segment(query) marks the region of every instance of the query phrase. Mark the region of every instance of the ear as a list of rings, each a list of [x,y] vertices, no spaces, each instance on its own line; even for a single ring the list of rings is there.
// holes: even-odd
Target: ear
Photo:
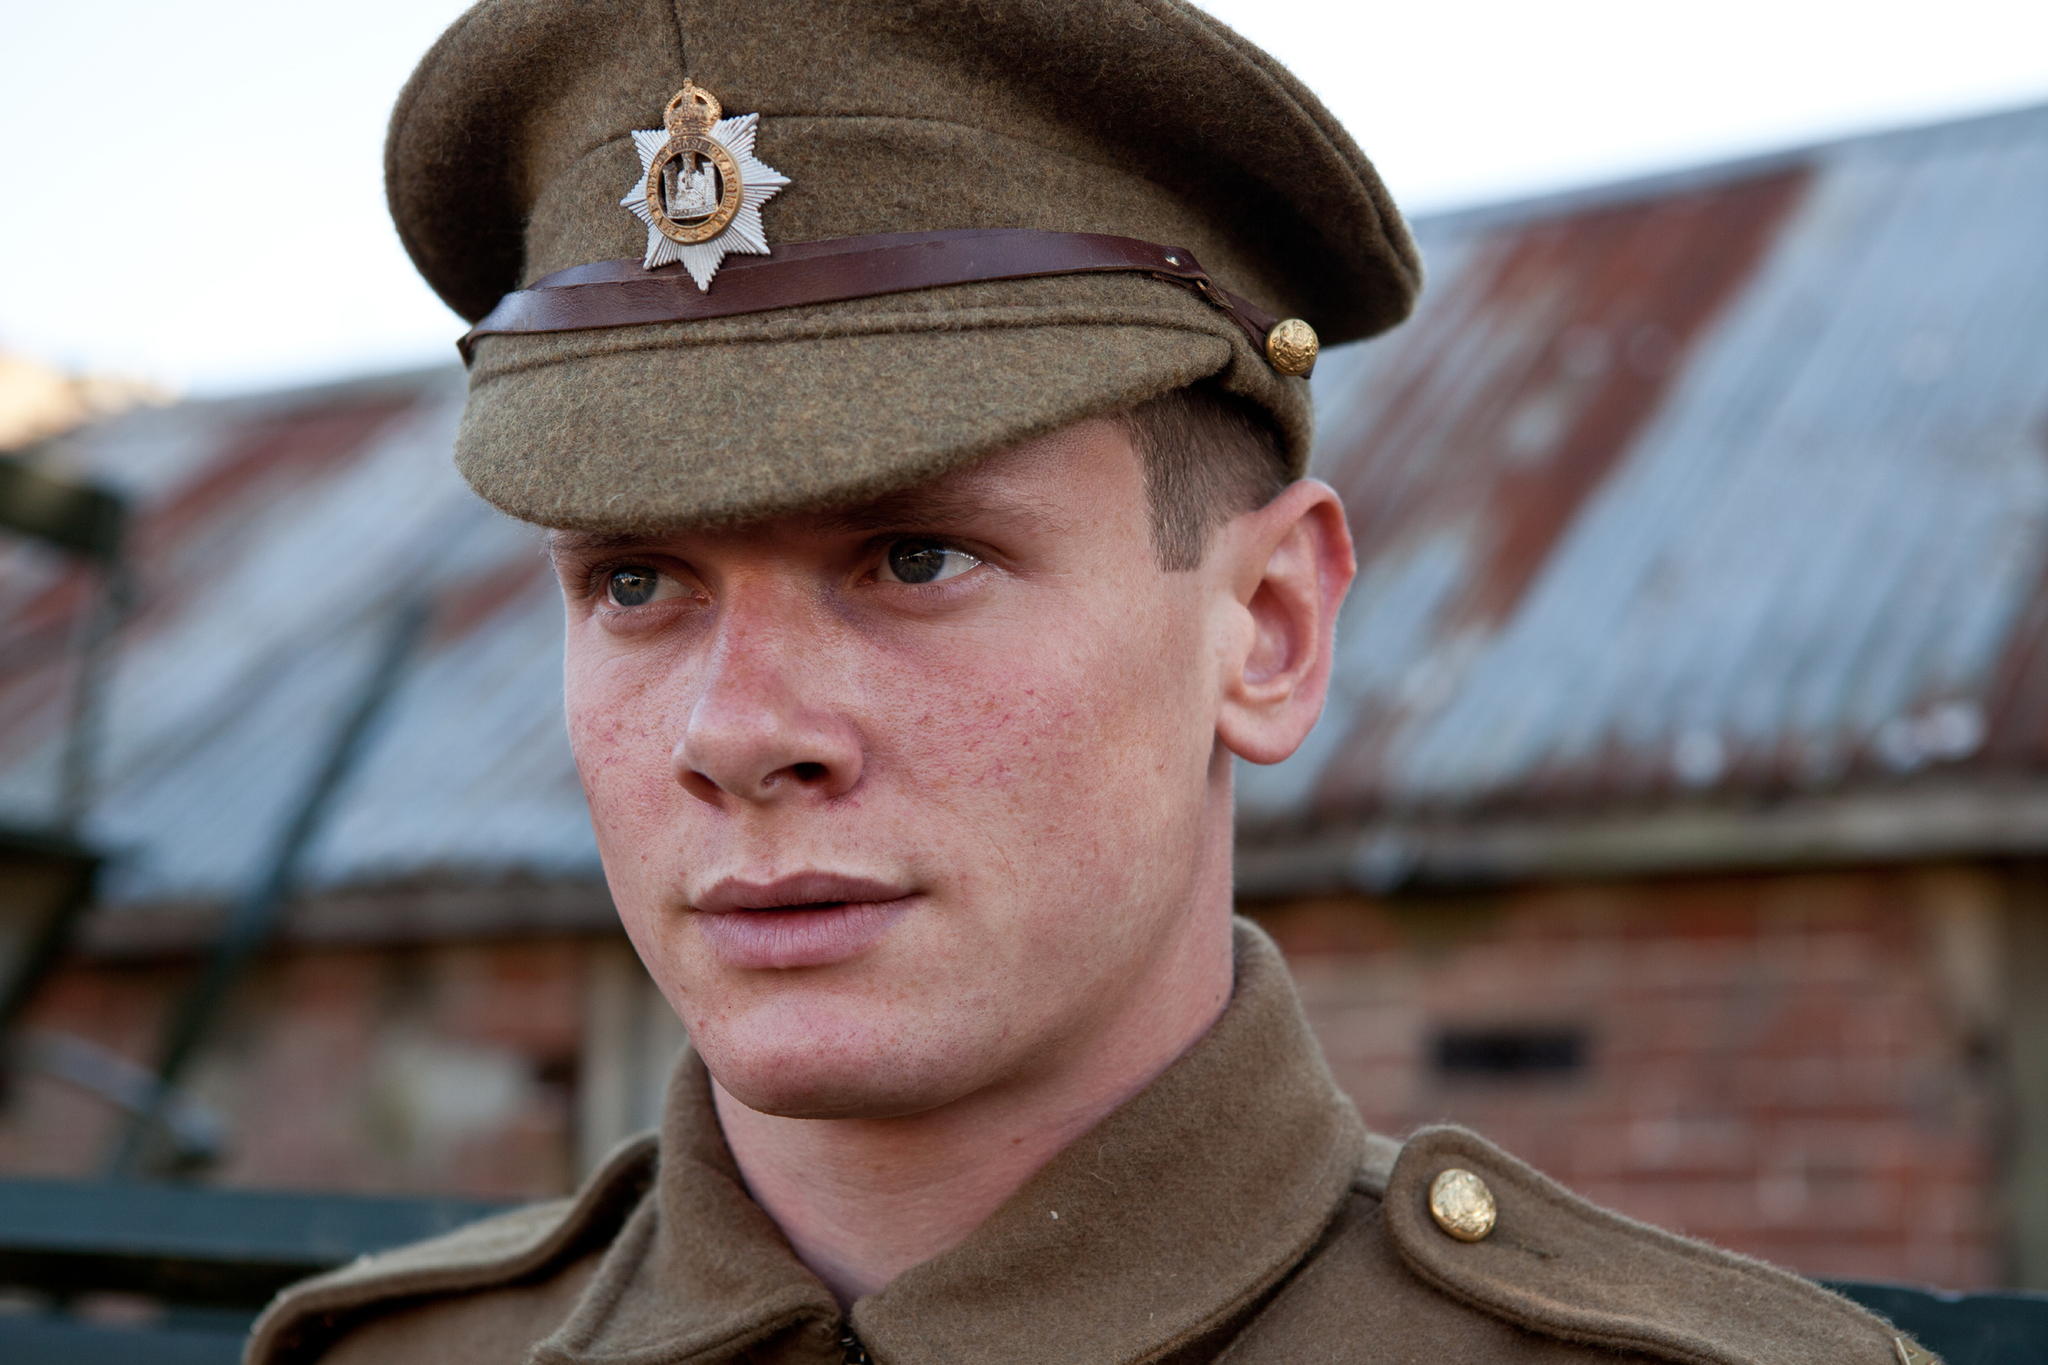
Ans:
[[[1308,735],[1322,711],[1332,664],[1336,616],[1356,570],[1353,546],[1342,504],[1332,488],[1317,480],[1299,480],[1264,507],[1233,519],[1219,534],[1217,546],[1229,577],[1231,628],[1225,632],[1217,738],[1232,752],[1254,763],[1275,764],[1293,753]]]

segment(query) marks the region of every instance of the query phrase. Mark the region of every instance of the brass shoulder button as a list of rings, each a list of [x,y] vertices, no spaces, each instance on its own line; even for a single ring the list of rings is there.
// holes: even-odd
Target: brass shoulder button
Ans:
[[[1289,318],[1276,323],[1267,335],[1265,349],[1269,362],[1280,374],[1291,377],[1305,376],[1313,369],[1319,350],[1319,339],[1311,325],[1299,318]]]
[[[1446,1234],[1462,1242],[1477,1242],[1488,1236],[1495,1226],[1497,1207],[1490,1189],[1478,1175],[1461,1168],[1449,1168],[1437,1175],[1431,1185],[1429,1205],[1433,1219]],[[1924,1360],[1908,1360],[1905,1365],[1927,1365]]]
[[[1944,1365],[1940,1358],[1906,1336],[1896,1335],[1893,1339],[1897,1356],[1902,1365]]]

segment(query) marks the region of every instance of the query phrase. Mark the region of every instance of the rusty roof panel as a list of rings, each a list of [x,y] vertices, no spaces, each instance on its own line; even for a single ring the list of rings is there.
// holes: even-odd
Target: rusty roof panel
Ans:
[[[488,509],[464,488],[448,458],[464,382],[455,371],[321,390],[139,412],[76,438],[63,454],[135,499],[137,606],[120,637],[100,789],[87,834],[115,854],[106,889],[114,903],[218,901],[249,886],[367,673],[400,602],[420,592],[434,603],[430,625],[357,771],[344,787],[306,865],[312,886],[427,878],[596,878],[596,855],[560,716],[560,606],[537,534]],[[47,812],[66,698],[67,659],[47,648],[10,668],[0,656],[0,812],[23,822]],[[15,639],[43,616],[57,569],[0,559],[0,638]]]
[[[1241,772],[1246,824],[1309,823],[1381,813],[1666,799],[1696,791],[1805,791],[1921,770],[2043,761],[2043,581],[2048,519],[2048,108],[1859,140],[1748,169],[1584,204],[1489,211],[1420,225],[1434,286],[1413,326],[1319,368],[1320,472],[1350,494],[1362,576],[1340,626],[1342,658],[1329,712],[1302,754],[1275,769]],[[1575,444],[1573,395],[1635,359],[1607,319],[1649,319],[1668,329],[1670,373],[1635,388],[1643,408],[1604,426],[1613,455]],[[1517,257],[1549,261],[1528,289],[1503,288]],[[1687,300],[1696,333],[1665,320]],[[1604,263],[1635,255],[1642,271]]]

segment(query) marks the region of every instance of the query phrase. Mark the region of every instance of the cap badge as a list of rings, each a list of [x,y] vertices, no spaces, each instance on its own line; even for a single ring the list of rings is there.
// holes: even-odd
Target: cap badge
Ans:
[[[721,119],[722,105],[709,93],[688,80],[664,108],[664,129],[636,130],[632,134],[642,165],[642,175],[619,203],[648,225],[647,247],[643,265],[647,270],[679,260],[702,292],[707,290],[727,253],[769,254],[759,208],[791,181],[756,158],[753,152],[759,114]]]

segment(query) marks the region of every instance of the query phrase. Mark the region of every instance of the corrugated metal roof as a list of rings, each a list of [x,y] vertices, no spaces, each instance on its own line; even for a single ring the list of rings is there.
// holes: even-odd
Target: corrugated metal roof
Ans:
[[[106,894],[113,903],[221,901],[249,886],[369,671],[399,605],[417,591],[431,595],[435,615],[356,772],[343,788],[306,865],[310,887],[426,879],[581,878],[601,875],[560,712],[561,606],[536,533],[490,510],[465,489],[448,458],[464,384],[453,370],[335,388],[141,412],[79,435],[61,453],[66,461],[134,498],[137,608],[122,636],[110,694],[100,789],[86,834],[115,856]],[[42,657],[0,677],[0,816],[25,823],[47,815],[66,699],[60,630],[44,627]],[[0,637],[14,639],[71,577],[46,556],[22,548],[0,576]]]
[[[1299,756],[1240,776],[1247,835],[1380,828],[1415,818],[1665,804],[1706,794],[1847,792],[1914,772],[2026,772],[2048,760],[2048,108],[1577,196],[1419,222],[1433,280],[1417,319],[1388,339],[1328,354],[1318,372],[1321,473],[1345,492],[1361,548],[1362,576],[1340,624],[1340,660],[1328,714]],[[595,881],[598,862],[560,718],[560,607],[536,536],[474,500],[447,460],[463,383],[453,369],[334,388],[138,412],[78,434],[54,454],[133,497],[139,601],[120,643],[99,792],[86,833],[116,856],[107,894],[115,904],[220,902],[249,885],[408,593],[431,592],[435,623],[309,859],[314,888],[517,878]],[[65,646],[85,580],[52,554],[21,545],[0,553],[0,818],[33,823],[50,811],[68,693]],[[1697,830],[1658,835],[1682,850]]]
[[[2048,734],[2043,568],[2048,559],[2048,108],[1866,139],[1647,187],[1419,223],[1434,278],[1415,321],[1386,340],[1330,356],[1318,372],[1320,473],[1345,493],[1361,549],[1361,578],[1339,626],[1341,656],[1329,712],[1303,752],[1275,769],[1241,769],[1242,820],[1250,830],[1519,809],[1637,805],[1695,794],[1819,792],[1926,771],[2038,766]]]

